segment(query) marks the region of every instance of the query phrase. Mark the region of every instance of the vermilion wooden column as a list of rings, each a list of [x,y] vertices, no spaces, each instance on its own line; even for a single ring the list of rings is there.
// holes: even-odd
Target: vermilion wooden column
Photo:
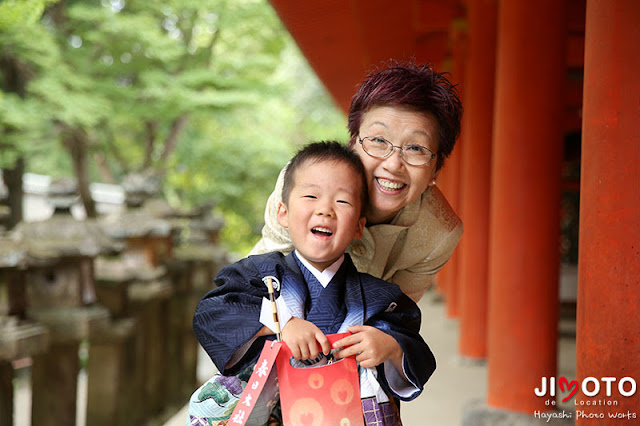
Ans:
[[[486,358],[486,337],[488,286],[489,215],[491,178],[491,155],[496,48],[497,0],[469,0],[468,4],[469,36],[468,68],[474,71],[466,73],[465,96],[465,107],[463,127],[467,139],[462,155],[461,185],[465,188],[460,203],[465,227],[464,243],[460,248],[460,260],[459,279],[461,287],[459,305],[460,330],[459,351],[461,355],[472,358]]]
[[[458,304],[458,269],[457,254],[461,246],[458,246],[448,261],[438,273],[437,278],[438,287],[444,297],[446,305],[446,313],[448,318],[456,318],[458,314],[457,310]],[[461,140],[458,141],[452,155],[448,158],[444,169],[437,179],[438,185],[441,190],[454,211],[459,215],[460,212],[458,200],[459,194],[459,188],[460,152]]]
[[[447,163],[446,170],[446,182],[444,190],[448,201],[457,214],[461,216],[460,200],[463,189],[461,183],[462,154],[465,144],[465,137],[462,132]],[[450,79],[452,83],[456,84],[461,101],[464,97],[464,89],[463,84],[466,67],[466,50],[467,36],[465,28],[453,28],[453,53]],[[443,270],[446,275],[446,293],[447,317],[457,319],[459,310],[459,290],[460,286],[459,273],[459,253],[462,240]]]
[[[437,185],[444,195],[454,211],[458,212],[457,205],[457,194],[456,190],[457,184],[455,180],[455,171],[458,167],[458,161],[456,155],[456,151],[460,146],[456,146],[451,156],[447,159],[445,167],[439,174],[437,180]],[[453,265],[453,256],[437,274],[436,279],[438,291],[443,295],[446,304],[449,305],[449,299],[452,297],[457,299],[457,290],[453,288],[455,280],[455,268]]]
[[[535,410],[547,411],[543,399],[534,394],[535,387],[540,385],[541,377],[556,376],[559,255],[559,220],[564,113],[563,90],[566,79],[565,55],[566,31],[565,3],[557,0],[521,1],[506,0],[499,3],[495,114],[490,225],[491,230],[489,280],[488,381],[488,402],[490,406],[533,415]]]
[[[577,408],[587,413],[603,413],[605,418],[597,421],[598,425],[638,424],[640,420],[640,388],[630,397],[621,396],[618,387],[622,378],[630,377],[640,386],[640,186],[640,77],[640,3],[636,0],[619,0],[615,2],[588,0],[587,5],[585,55],[582,157],[580,215],[577,332],[577,375],[579,379],[613,377],[610,398],[606,398],[605,382],[601,382],[601,391],[591,398],[578,391],[578,403],[588,400],[616,400],[617,406],[582,406]],[[635,419],[608,419],[611,413],[635,413]],[[577,416],[576,425],[591,425],[595,421]],[[632,384],[625,380],[624,391],[629,392]],[[595,390],[592,383],[588,389]]]
[[[447,317],[452,318],[458,318],[459,286],[459,266],[458,257],[461,241],[449,260],[438,275],[444,279],[444,285]],[[443,187],[443,191],[448,201],[456,213],[460,214],[459,202],[460,186],[460,173],[462,137],[461,137],[446,164],[445,181]]]

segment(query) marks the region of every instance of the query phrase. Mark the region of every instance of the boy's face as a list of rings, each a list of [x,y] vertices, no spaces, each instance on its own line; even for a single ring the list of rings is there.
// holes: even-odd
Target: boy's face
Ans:
[[[362,180],[354,170],[343,162],[329,161],[314,162],[311,160],[300,165],[294,175],[294,184],[289,196],[288,205],[281,203],[278,207],[278,222],[284,227],[288,228],[293,245],[299,253],[320,271],[331,265],[342,255],[353,239],[361,238],[366,219],[361,214],[361,202]]]

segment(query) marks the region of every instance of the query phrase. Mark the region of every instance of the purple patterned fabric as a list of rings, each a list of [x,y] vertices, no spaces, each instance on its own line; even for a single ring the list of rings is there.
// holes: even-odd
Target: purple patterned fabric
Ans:
[[[194,415],[190,415],[189,424],[193,426],[208,426],[209,424],[206,418],[193,416]]]
[[[379,404],[375,398],[367,398],[362,400],[362,404],[365,423],[366,426],[397,426],[402,424],[397,414],[397,410],[395,408],[394,403],[390,402]]]
[[[224,386],[231,394],[236,395],[241,395],[243,390],[241,382],[239,378],[235,376],[226,376],[220,375],[222,376],[218,376],[213,380]]]

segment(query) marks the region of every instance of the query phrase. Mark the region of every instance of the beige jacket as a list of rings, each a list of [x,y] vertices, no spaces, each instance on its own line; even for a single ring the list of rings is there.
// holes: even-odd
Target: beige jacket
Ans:
[[[430,286],[436,273],[441,269],[451,256],[462,235],[463,225],[437,186],[430,186],[419,199],[402,209],[390,224],[383,224],[366,227],[361,239],[353,241],[347,250],[358,270],[397,284],[401,287],[402,291],[417,302]],[[293,249],[287,229],[277,223],[277,207],[281,199],[284,169],[278,178],[274,191],[269,197],[265,211],[265,224],[262,230],[262,238],[253,248],[249,254],[259,254],[272,251],[287,253]]]

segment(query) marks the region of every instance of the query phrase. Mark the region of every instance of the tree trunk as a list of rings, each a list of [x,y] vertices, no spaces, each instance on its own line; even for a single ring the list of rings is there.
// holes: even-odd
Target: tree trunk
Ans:
[[[154,147],[156,139],[156,131],[158,126],[158,122],[152,122],[148,121],[150,122],[146,122],[146,130],[145,151],[143,169],[147,169],[151,167],[152,164]]]
[[[211,39],[210,43],[208,47],[207,67],[211,67],[213,63],[214,55],[214,50],[215,46],[220,38],[220,32],[221,32],[220,28],[217,28]]]
[[[7,229],[11,229],[23,220],[23,201],[24,197],[22,180],[25,167],[24,157],[20,156],[15,162],[12,168],[3,170],[3,179],[7,188],[8,192],[7,204],[10,210],[10,214],[6,225]],[[20,63],[18,59],[10,54],[5,54],[0,55],[0,92],[14,93],[24,99],[26,95],[26,87],[29,71],[25,65]],[[17,149],[12,148],[10,144],[8,149]]]
[[[166,168],[166,162],[168,157],[177,145],[177,141],[180,133],[186,125],[188,119],[185,114],[174,121],[169,135],[165,143],[163,151],[160,158],[160,165],[162,169]]]
[[[66,16],[66,0],[61,0],[55,2],[46,9],[45,13],[54,23],[62,32],[62,30],[67,21]]]
[[[101,153],[94,153],[94,159],[98,167],[98,170],[102,180],[106,183],[112,184],[116,184],[116,182],[112,172],[107,163],[105,156]]]
[[[77,129],[67,129],[63,133],[63,138],[64,144],[70,152],[77,181],[79,193],[88,218],[97,218],[97,213],[95,203],[91,196],[89,186],[87,144],[88,145],[86,130]]]
[[[15,93],[22,98],[24,98],[26,94],[26,86],[28,71],[25,65],[19,63],[19,61],[13,56],[5,54],[0,55],[0,70],[2,73],[3,81],[0,87],[3,91]]]
[[[7,203],[10,210],[10,216],[6,228],[11,229],[23,220],[23,201],[24,197],[23,188],[23,180],[22,180],[25,167],[24,157],[19,157],[16,161],[13,168],[3,170],[3,178],[8,190],[8,198]]]
[[[118,148],[115,143],[115,137],[109,123],[104,123],[103,126],[105,130],[105,134],[104,139],[105,147],[111,154],[121,169],[123,174],[127,174],[130,170],[130,166],[127,160],[122,153]]]

